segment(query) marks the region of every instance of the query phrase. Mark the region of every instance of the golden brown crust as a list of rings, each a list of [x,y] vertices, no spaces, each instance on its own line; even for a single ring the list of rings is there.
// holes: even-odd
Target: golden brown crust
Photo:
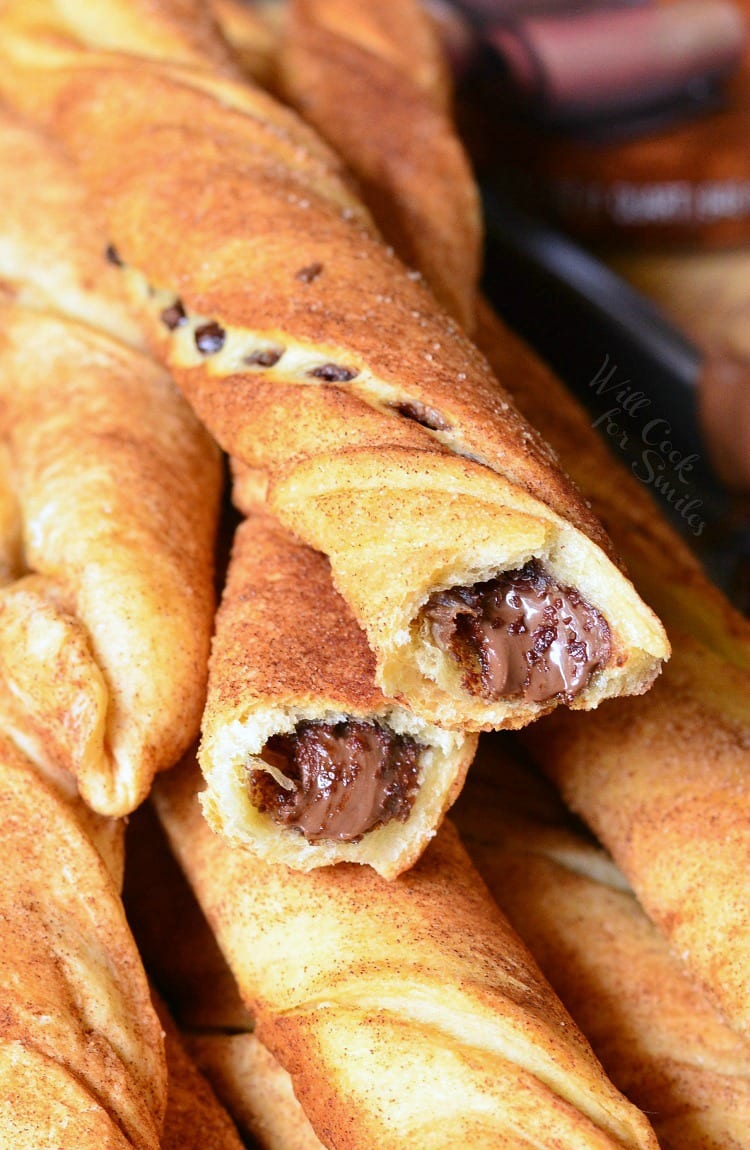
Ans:
[[[415,2],[367,5],[349,0],[295,0],[286,25],[280,61],[284,95],[346,159],[357,176],[361,191],[384,235],[407,264],[420,270],[441,302],[468,332],[472,331],[481,245],[480,202],[468,162],[450,121],[447,68],[435,32],[427,16]]]
[[[741,1150],[750,1124],[750,1059],[746,1047],[688,977],[686,971],[642,911],[621,875],[601,849],[572,829],[569,815],[541,787],[542,780],[510,759],[506,747],[487,741],[455,811],[458,824],[479,870],[593,1046],[613,1081],[649,1115],[664,1150]]]
[[[0,592],[0,710],[5,726],[39,762],[60,764],[75,774],[84,797],[98,810],[117,816],[129,812],[146,796],[154,771],[170,766],[196,735],[203,700],[213,603],[213,544],[220,478],[217,451],[164,372],[138,348],[140,333],[127,308],[117,272],[105,255],[106,241],[68,162],[52,144],[4,114],[0,120],[0,187],[4,208],[0,231],[0,274],[10,287],[8,302],[0,303],[0,432],[3,466],[5,585]],[[30,182],[25,188],[12,174],[16,163],[22,164]]]
[[[1,353],[2,432],[9,446],[25,533],[25,562],[36,575],[7,586],[1,593],[4,619],[0,703],[6,724],[24,735],[37,754],[72,769],[88,802],[103,813],[124,814],[143,800],[155,771],[173,764],[198,726],[203,700],[212,600],[212,543],[218,491],[217,462],[212,447],[159,368],[143,356],[71,322],[17,308],[3,308]]]
[[[103,254],[107,243],[105,223],[65,155],[53,140],[42,136],[3,108],[0,112],[0,199],[3,205],[0,252],[0,282],[7,284],[8,302],[77,319],[135,348],[145,349],[146,338],[128,303],[120,272]],[[18,170],[25,172],[26,180],[17,179]]]
[[[237,530],[212,647],[208,698],[202,725],[200,764],[210,788],[202,800],[210,824],[233,844],[257,851],[262,857],[306,870],[340,861],[367,863],[392,879],[413,863],[427,845],[461,787],[476,746],[475,737],[450,733],[423,722],[380,692],[375,683],[375,659],[349,608],[333,587],[326,557],[298,543],[267,512],[255,509]],[[406,821],[394,819],[363,834],[358,842],[310,841],[297,829],[283,826],[258,808],[249,785],[249,772],[267,770],[260,753],[271,736],[291,732],[302,722],[336,723],[352,718],[414,739],[419,747],[419,785]]]
[[[205,716],[210,727],[214,709],[220,713],[251,706],[251,700],[274,700],[276,706],[318,700],[323,710],[377,713],[387,704],[374,682],[375,659],[349,610],[331,585],[329,566],[321,554],[301,545],[260,508],[243,521],[236,533],[212,651],[213,674],[211,699]]]
[[[528,740],[539,761],[559,785],[569,805],[587,821],[618,860],[645,909],[732,1024],[745,1032],[750,1024],[750,1006],[746,975],[750,958],[750,916],[746,894],[746,877],[750,863],[748,820],[750,789],[747,774],[747,749],[750,733],[746,674],[689,637],[676,634],[671,669],[647,697],[604,709],[584,725],[550,716]]]
[[[164,775],[157,789],[158,812],[257,1021],[259,1035],[292,1075],[296,1090],[322,1142],[338,1148],[366,1145],[429,1147],[453,1144],[525,1146],[557,1138],[561,1147],[655,1146],[648,1124],[615,1093],[600,1073],[587,1048],[495,908],[450,828],[443,830],[417,867],[394,883],[385,883],[367,868],[335,867],[305,875],[265,865],[246,853],[229,850],[204,824],[195,795],[197,770]]]
[[[61,1150],[157,1150],[166,1097],[166,1079],[160,1029],[113,878],[87,833],[88,818],[79,818],[80,801],[61,794],[4,737],[0,743],[0,819],[3,829],[4,863],[0,895],[3,941],[0,951],[0,1092],[6,1104],[0,1108],[0,1142],[5,1146]]]

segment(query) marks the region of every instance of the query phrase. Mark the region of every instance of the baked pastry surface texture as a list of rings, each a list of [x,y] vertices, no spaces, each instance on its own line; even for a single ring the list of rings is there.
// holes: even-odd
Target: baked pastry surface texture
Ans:
[[[667,672],[646,698],[622,701],[587,717],[585,725],[559,711],[522,736],[543,768],[559,786],[569,806],[585,819],[621,867],[646,912],[731,1024],[747,1034],[750,1012],[747,972],[750,967],[750,923],[746,885],[750,864],[750,785],[746,766],[750,736],[750,625],[708,580],[694,554],[662,518],[645,488],[614,461],[594,433],[584,412],[542,364],[526,350],[527,371],[514,377],[516,400],[523,409],[534,414],[569,469],[609,526],[640,588],[668,624],[674,653]],[[489,357],[501,365],[513,351],[513,339],[486,307],[480,315],[481,342]]]
[[[2,735],[0,739],[0,820],[3,830],[3,880],[0,884],[0,917],[3,923],[0,962],[0,1145],[22,1150],[158,1150],[166,1100],[166,1080],[161,1027],[152,1007],[148,985],[124,916],[118,888],[120,865],[114,861],[114,875],[108,868],[117,857],[117,840],[125,828],[113,826],[88,811],[63,772],[46,777]],[[94,842],[107,848],[101,855]]]
[[[475,864],[586,1036],[615,1084],[649,1116],[663,1150],[739,1150],[747,1146],[750,1127],[750,1054],[746,1044],[709,1001],[637,903],[625,879],[605,852],[585,836],[544,779],[511,758],[509,740],[486,740],[453,814]]]
[[[5,570],[0,596],[0,722],[36,760],[63,765],[75,775],[83,797],[94,809],[114,816],[128,813],[145,797],[155,771],[171,766],[196,735],[205,694],[206,668],[213,609],[213,548],[221,476],[217,450],[164,371],[138,345],[141,336],[126,304],[116,268],[105,258],[106,241],[74,172],[56,146],[3,113],[0,117],[0,432],[2,442]],[[18,181],[18,164],[27,176]]]
[[[250,853],[233,850],[209,830],[197,804],[198,770],[189,764],[160,778],[155,794],[160,819],[256,1020],[258,1035],[292,1075],[295,1090],[322,1142],[332,1147],[426,1147],[451,1144],[520,1147],[554,1143],[562,1147],[656,1147],[647,1121],[608,1083],[585,1042],[490,899],[452,829],[446,825],[415,868],[394,882],[385,882],[366,867],[338,866],[305,874],[265,864]]]
[[[339,861],[368,863],[386,877],[393,878],[417,860],[459,791],[476,748],[476,737],[434,726],[382,694],[375,684],[375,660],[362,631],[332,584],[326,557],[299,543],[262,508],[251,512],[236,533],[212,648],[209,688],[199,760],[209,788],[201,800],[210,824],[233,844],[257,850],[264,858],[305,870]]]
[[[493,378],[487,365],[420,283],[380,240],[332,155],[292,114],[259,91],[218,78],[216,72],[101,53],[31,34],[15,5],[3,17],[3,49],[9,96],[63,137],[107,215],[109,232],[158,351],[207,425],[230,454],[266,477],[268,506],[299,538],[328,555],[335,583],[376,652],[378,685],[388,696],[404,700],[428,722],[468,729],[521,725],[560,702],[590,708],[609,695],[646,689],[668,650],[663,631],[608,555],[602,530]],[[538,660],[539,683],[514,645],[509,664],[522,666],[521,682],[484,645],[482,615],[514,591],[517,575],[535,581],[539,612],[565,601],[552,656]],[[573,593],[584,614],[573,627],[568,592]],[[541,645],[548,640],[522,623]]]
[[[363,196],[380,229],[407,265],[421,270],[438,299],[470,335],[475,321],[476,289],[481,257],[481,206],[467,157],[454,130],[450,115],[451,89],[448,64],[426,12],[414,3],[367,5],[346,0],[298,0],[290,5],[279,48],[280,84],[283,94],[352,167]]]

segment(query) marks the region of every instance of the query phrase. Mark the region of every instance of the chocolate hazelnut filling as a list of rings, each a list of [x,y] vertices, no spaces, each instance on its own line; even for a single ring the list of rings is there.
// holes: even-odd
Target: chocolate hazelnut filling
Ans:
[[[301,722],[293,733],[270,737],[260,756],[293,783],[293,789],[286,789],[264,770],[252,770],[249,775],[249,786],[254,805],[278,822],[301,831],[308,841],[331,840],[357,843],[365,833],[393,820],[406,821],[417,794],[419,775],[419,756],[424,748],[412,739],[373,723],[353,719],[333,724],[313,721]]]
[[[348,382],[355,378],[358,373],[343,366],[331,363],[328,363],[315,368],[307,372],[308,377],[317,378],[329,382]]]
[[[418,402],[404,402],[397,404],[391,405],[393,410],[402,416],[419,424],[429,429],[442,431],[450,429],[450,425],[439,412]]]
[[[244,357],[243,363],[248,366],[273,367],[278,363],[283,354],[283,350],[279,349],[266,348],[250,353]]]
[[[213,321],[211,321],[195,329],[194,336],[197,349],[204,355],[212,355],[218,353],[222,348],[224,344],[226,336],[225,331],[221,325]]]
[[[173,304],[163,310],[160,314],[160,318],[163,324],[172,332],[187,322],[187,316],[181,301],[178,298]]]
[[[595,670],[607,663],[611,652],[610,632],[606,619],[573,588],[560,586],[536,559],[518,570],[507,572],[487,582],[433,594],[423,611],[437,645],[450,652],[462,669],[465,689],[490,701],[521,695],[525,701],[544,702],[560,694],[569,702],[587,686]]]

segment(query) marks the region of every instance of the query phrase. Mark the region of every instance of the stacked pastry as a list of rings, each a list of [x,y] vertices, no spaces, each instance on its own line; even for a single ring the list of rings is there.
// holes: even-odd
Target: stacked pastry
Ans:
[[[560,712],[530,729],[526,738],[571,803],[609,847],[651,917],[734,1026],[746,1031],[750,1001],[745,974],[750,964],[750,937],[745,882],[750,864],[750,798],[746,773],[750,718],[747,672],[750,667],[750,627],[711,585],[689,549],[664,522],[646,490],[614,460],[592,430],[589,419],[547,369],[480,302],[477,338],[499,377],[507,381],[521,410],[537,424],[610,530],[644,594],[670,626],[675,655],[663,678],[644,699],[630,700],[581,718]],[[294,60],[311,51],[310,22],[313,15],[339,65],[334,87],[347,81],[342,73],[352,50],[335,46],[338,38],[362,39],[361,26],[331,20],[332,0],[306,0],[294,6],[290,27]],[[341,140],[339,118],[324,97],[317,100],[317,126]],[[294,83],[294,69],[286,68],[288,92],[302,105],[307,99]],[[450,234],[450,216],[439,222],[443,235]],[[361,162],[358,149],[349,157],[355,167]],[[363,122],[349,140],[365,134]]]
[[[239,905],[219,931],[225,949],[233,954],[235,968],[245,968],[243,991],[259,1012],[260,1029],[287,1064],[328,1142],[339,1146],[381,1135],[386,1146],[445,1142],[447,1130],[493,1144],[499,1138],[520,1145],[546,1130],[565,1145],[654,1145],[646,1121],[609,1086],[586,1045],[559,1008],[528,957],[482,891],[463,853],[447,832],[421,877],[404,881],[398,894],[366,869],[337,868],[333,888],[326,874],[317,883],[301,874],[290,884],[286,872],[227,849],[210,835],[193,802],[193,779],[186,775],[178,792],[164,792],[164,818],[173,817],[176,838],[194,835],[189,821],[198,819],[191,858],[200,859],[202,832],[228,856],[214,872],[217,909],[233,885],[229,866],[251,867],[237,878],[250,891],[257,884],[258,904]],[[317,905],[326,927],[316,948],[298,956],[308,971],[309,987],[276,984],[276,942],[291,956],[297,938],[314,943],[299,916]],[[438,1069],[442,1083],[465,1087],[468,1093],[457,1114],[445,1110],[445,1130],[428,1114],[429,1100],[407,1085]],[[274,928],[257,942],[257,964],[248,952],[247,935],[239,948],[231,939],[243,937],[247,915]],[[486,955],[454,953],[471,919],[478,918]],[[384,955],[373,959],[370,979],[364,976],[372,928],[383,929],[392,916]],[[441,899],[445,907],[446,927],[435,934],[425,916]],[[408,978],[400,971],[399,932],[406,948],[419,960]],[[370,899],[370,923],[356,922],[355,905],[364,895]],[[406,1099],[402,1105],[383,1105],[402,1076]],[[286,912],[270,918],[264,912],[274,902],[279,912],[285,890]],[[659,638],[658,628],[643,609],[642,624]],[[649,655],[639,672],[648,679],[655,661]],[[387,1048],[373,1047],[374,1034],[389,1037]],[[352,1057],[342,1062],[342,1046],[352,1045]],[[314,1000],[322,992],[332,1009]],[[344,929],[351,935],[345,946],[339,944]],[[525,1090],[512,1089],[520,1074]],[[335,942],[342,961],[333,963]],[[399,1003],[403,1003],[404,1024],[399,1023]],[[432,446],[425,454],[443,454]],[[475,1019],[468,1029],[462,1017]]]
[[[668,647],[656,620],[610,557],[601,529],[476,352],[419,280],[396,261],[353,193],[339,163],[308,129],[265,94],[225,78],[208,49],[199,68],[165,39],[162,61],[105,51],[117,40],[82,11],[73,20],[55,5],[6,5],[3,18],[4,77],[8,96],[65,140],[106,213],[110,240],[156,348],[211,431],[237,463],[236,501],[251,519],[259,495],[284,527],[326,556],[337,592],[319,560],[313,595],[282,576],[294,548],[256,517],[240,539],[219,621],[201,759],[208,782],[211,821],[233,842],[304,869],[342,859],[367,862],[394,876],[417,858],[458,790],[474,745],[474,732],[488,726],[520,726],[561,703],[588,709],[613,694],[643,690],[651,682]],[[306,620],[319,609],[328,639],[311,622],[303,624],[297,601],[304,594]],[[284,636],[257,628],[274,616]]]
[[[215,681],[205,729],[230,746],[243,795],[247,789],[263,806],[300,793],[289,765],[323,740],[354,743],[357,756],[379,755],[385,741],[392,767],[419,783],[450,737],[454,760],[442,771],[444,792],[418,833],[426,840],[454,791],[471,738],[462,729],[497,722],[518,725],[561,701],[583,706],[649,679],[666,645],[656,623],[588,533],[598,530],[490,381],[486,368],[406,273],[396,272],[326,150],[260,96],[194,67],[178,33],[164,47],[157,24],[149,53],[126,19],[102,42],[82,11],[64,29],[70,40],[29,40],[20,28],[29,13],[6,4],[3,50],[8,49],[13,98],[61,130],[93,183],[107,193],[114,262],[155,309],[155,339],[240,465],[237,500],[251,513],[239,538],[214,656]],[[199,781],[188,765],[159,789],[158,806],[183,865],[258,1020],[258,1032],[288,1068],[321,1138],[329,1145],[655,1146],[648,1124],[605,1080],[589,1049],[492,903],[448,827],[413,872],[390,885],[367,869],[341,866],[312,875],[291,872],[230,848],[208,832],[194,797]],[[545,659],[527,660],[487,647],[479,587],[490,583],[499,612],[505,597],[528,601],[545,619]],[[368,355],[355,383],[341,360],[343,307],[352,302],[352,282],[378,304],[373,314],[417,336],[405,376],[373,346],[356,314],[352,357]],[[290,216],[314,216],[309,231],[316,248],[298,268],[300,285],[318,283],[328,267],[317,250],[360,262],[355,278],[327,279],[325,305],[312,291],[280,297],[276,263],[290,272],[278,193],[294,197]],[[143,211],[151,195],[155,229],[165,226],[178,182],[196,195],[180,209],[181,231],[206,244],[201,272],[195,257],[166,229],[164,277]],[[327,346],[288,374],[273,372],[276,351],[309,353],[306,332],[317,310]],[[287,536],[255,503],[259,492],[304,541],[323,542],[342,592],[333,592],[326,560]],[[427,389],[415,366],[434,335],[456,339]],[[263,250],[236,233],[251,176]],[[191,165],[204,158],[216,178],[208,191],[180,168],[178,145],[189,144]],[[424,844],[388,846],[373,856],[394,873]],[[394,538],[395,563],[378,535],[395,500],[405,522]],[[144,64],[98,48],[180,57],[180,67]],[[321,625],[288,606],[309,580]],[[364,230],[345,244],[336,204]],[[253,328],[239,270],[254,270]],[[426,335],[395,323],[419,308]],[[118,104],[106,156],[101,116]],[[382,800],[357,793],[384,830]],[[471,375],[471,384],[448,396],[448,375]],[[353,527],[347,540],[335,521],[345,507]],[[545,612],[563,603],[564,629]],[[309,488],[313,524],[299,493]],[[421,648],[443,646],[431,663]],[[270,204],[281,232],[275,248]]]

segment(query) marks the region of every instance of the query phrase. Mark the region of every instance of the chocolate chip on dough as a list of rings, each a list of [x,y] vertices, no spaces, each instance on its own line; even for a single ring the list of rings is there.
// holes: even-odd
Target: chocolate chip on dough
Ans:
[[[216,322],[212,321],[203,325],[195,330],[194,335],[196,346],[201,353],[205,355],[210,355],[218,353],[224,345],[226,336],[225,330]]]
[[[161,320],[171,332],[186,322],[187,318],[184,308],[179,298],[175,303],[166,308],[162,311],[160,316]]]
[[[358,373],[342,366],[331,363],[328,363],[307,372],[307,376],[318,378],[328,382],[347,382],[355,378]]]
[[[283,354],[283,349],[268,348],[253,352],[243,358],[243,363],[249,366],[272,367],[278,363]]]
[[[323,270],[323,264],[316,262],[302,268],[296,273],[295,278],[305,283],[311,283],[320,275]]]

